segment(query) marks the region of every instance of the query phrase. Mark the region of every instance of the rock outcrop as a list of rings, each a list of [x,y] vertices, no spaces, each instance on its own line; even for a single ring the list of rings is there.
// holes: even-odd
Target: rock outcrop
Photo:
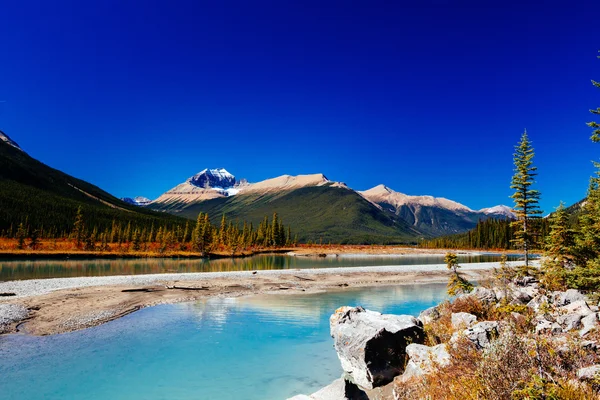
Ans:
[[[330,317],[330,329],[334,344],[343,369],[356,384],[366,389],[370,389],[387,384],[403,372],[406,362],[406,347],[413,343],[422,344],[425,336],[421,322],[412,316],[402,315],[385,315],[358,307],[341,307]]]
[[[450,362],[450,355],[448,352],[446,344],[441,344],[433,347],[417,344],[410,344],[406,350],[409,360],[403,374],[399,379],[404,382],[414,378],[433,373],[438,367],[447,366]]]

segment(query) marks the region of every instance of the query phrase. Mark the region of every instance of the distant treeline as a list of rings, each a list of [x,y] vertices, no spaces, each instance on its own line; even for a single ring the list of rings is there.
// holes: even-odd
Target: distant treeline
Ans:
[[[419,243],[419,247],[428,248],[436,248],[463,249],[467,248],[476,249],[518,249],[514,240],[515,227],[511,219],[489,219],[478,222],[475,228],[467,232],[463,233],[445,236],[423,241]],[[541,249],[549,230],[549,225],[547,219],[537,219],[531,221],[534,231],[537,232],[537,239],[534,243],[534,249]]]
[[[83,213],[83,209],[79,207],[68,231],[61,231],[59,235],[56,230],[42,231],[21,223],[16,227],[3,232],[5,237],[17,240],[17,248],[39,250],[41,246],[40,239],[45,238],[71,240],[74,248],[89,251],[114,251],[112,244],[118,244],[118,248],[136,251],[190,251],[205,254],[214,251],[229,251],[233,253],[250,248],[264,248],[285,246],[297,242],[292,238],[291,227],[285,226],[276,212],[271,220],[266,216],[256,229],[251,223],[229,221],[224,214],[218,226],[211,223],[208,214],[200,213],[196,222],[187,221],[183,224],[179,223],[157,225],[153,222],[149,224],[129,221],[124,223],[113,220],[110,226],[104,227],[96,225],[97,220]]]

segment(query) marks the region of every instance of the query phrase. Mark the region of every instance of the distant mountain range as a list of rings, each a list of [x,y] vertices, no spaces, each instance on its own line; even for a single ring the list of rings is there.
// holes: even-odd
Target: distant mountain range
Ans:
[[[0,231],[15,230],[15,224],[25,220],[32,225],[64,231],[70,230],[77,207],[83,206],[100,226],[108,226],[113,220],[132,221],[140,220],[144,223],[179,223],[177,216],[195,220],[199,212],[207,212],[216,224],[224,213],[230,220],[247,221],[256,225],[267,215],[278,213],[302,242],[344,243],[414,243],[420,239],[468,231],[481,219],[515,217],[509,207],[499,206],[475,210],[448,199],[425,196],[412,196],[397,192],[384,185],[379,185],[365,191],[355,191],[342,182],[332,181],[322,174],[300,175],[295,176],[285,175],[254,183],[239,179],[224,169],[205,169],[153,200],[141,197],[119,199],[91,184],[58,171],[32,158],[9,136],[0,131]]]
[[[426,238],[467,231],[475,226],[479,220],[491,218],[515,218],[511,208],[502,205],[478,210],[474,210],[451,200],[429,196],[412,196],[397,192],[381,184],[365,191],[355,191],[342,182],[331,181],[324,174],[301,175],[295,176],[285,175],[255,183],[239,180],[224,168],[203,170],[144,206],[159,211],[163,211],[193,219],[200,212],[208,212],[216,222],[223,213],[231,218],[258,223],[264,215],[276,212],[288,223],[295,227],[300,239],[304,241],[361,242],[371,241],[384,242],[414,241],[421,237]]]

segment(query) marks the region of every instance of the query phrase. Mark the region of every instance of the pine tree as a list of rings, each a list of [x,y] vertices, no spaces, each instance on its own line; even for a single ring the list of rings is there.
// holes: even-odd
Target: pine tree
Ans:
[[[133,251],[140,251],[141,247],[141,239],[139,229],[135,229],[132,240],[132,247]]]
[[[32,250],[37,250],[39,246],[39,231],[36,229],[34,229],[31,234],[31,236],[29,246]]]
[[[17,230],[16,234],[17,242],[17,248],[20,249],[24,249],[25,245],[25,241],[27,233],[23,223],[20,223]]]
[[[458,256],[454,253],[447,253],[444,260],[447,264],[447,268],[451,271],[451,275],[447,287],[447,291],[449,295],[453,296],[459,294],[468,293],[473,289],[473,285],[464,278],[457,270],[461,267],[458,263]]]
[[[515,228],[515,237],[513,240],[518,247],[523,249],[525,256],[525,267],[528,268],[529,264],[529,251],[535,241],[535,235],[531,224],[531,220],[539,217],[542,212],[539,208],[539,204],[540,192],[531,188],[535,178],[537,168],[533,164],[534,151],[530,143],[526,130],[523,134],[514,154],[515,173],[512,178],[510,187],[516,191],[511,197],[514,201],[515,205],[514,209],[518,219],[512,223]]]
[[[220,245],[224,245],[226,244],[226,240],[227,232],[226,233],[227,227],[227,223],[225,214],[223,214],[222,217],[220,226],[219,231],[219,243]]]
[[[546,237],[545,254],[548,263],[558,267],[563,268],[572,262],[572,251],[575,243],[573,230],[569,226],[569,217],[562,201],[555,212],[550,215],[550,234]]]
[[[82,208],[83,207],[79,206],[76,214],[75,221],[73,227],[73,237],[75,241],[76,248],[81,248],[84,237],[84,229],[85,231],[83,216]]]
[[[593,121],[586,124],[593,129],[592,132],[591,140],[594,142],[600,142],[600,123],[598,123]],[[590,112],[595,115],[600,115],[600,107],[599,107],[595,109],[591,109]],[[592,80],[591,82],[595,87],[600,88],[600,82],[599,82]],[[596,57],[600,59],[600,55]]]

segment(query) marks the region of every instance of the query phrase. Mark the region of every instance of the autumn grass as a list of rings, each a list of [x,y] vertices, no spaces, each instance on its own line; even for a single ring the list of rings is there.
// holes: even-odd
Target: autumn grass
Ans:
[[[27,248],[18,249],[18,241],[14,239],[0,238],[0,258],[41,258],[45,257],[54,258],[68,257],[73,258],[203,258],[200,253],[192,250],[189,245],[178,245],[162,251],[160,243],[146,243],[141,250],[134,251],[131,243],[115,244],[108,244],[106,249],[100,250],[101,243],[96,243],[96,250],[86,250],[79,248],[69,239],[59,239],[41,240],[35,249]],[[228,249],[217,249],[209,254],[209,258],[230,257],[245,257],[263,253],[282,252],[289,252],[295,248],[271,248],[252,247],[247,249],[232,251]]]
[[[600,362],[598,354],[582,346],[582,339],[575,334],[558,337],[534,334],[533,314],[527,307],[503,304],[485,304],[473,296],[463,296],[452,302],[446,302],[437,307],[440,317],[425,326],[427,336],[426,344],[432,345],[449,342],[453,332],[450,315],[454,312],[467,312],[476,315],[479,321],[495,320],[500,322],[499,336],[490,346],[482,351],[477,349],[473,343],[464,337],[460,337],[447,346],[452,360],[448,366],[438,368],[437,372],[427,377],[415,379],[407,383],[396,383],[397,400],[427,400],[431,399],[470,400],[553,399],[599,399],[597,382],[581,382],[576,379],[577,370]],[[600,340],[600,332],[594,332],[585,340]]]

